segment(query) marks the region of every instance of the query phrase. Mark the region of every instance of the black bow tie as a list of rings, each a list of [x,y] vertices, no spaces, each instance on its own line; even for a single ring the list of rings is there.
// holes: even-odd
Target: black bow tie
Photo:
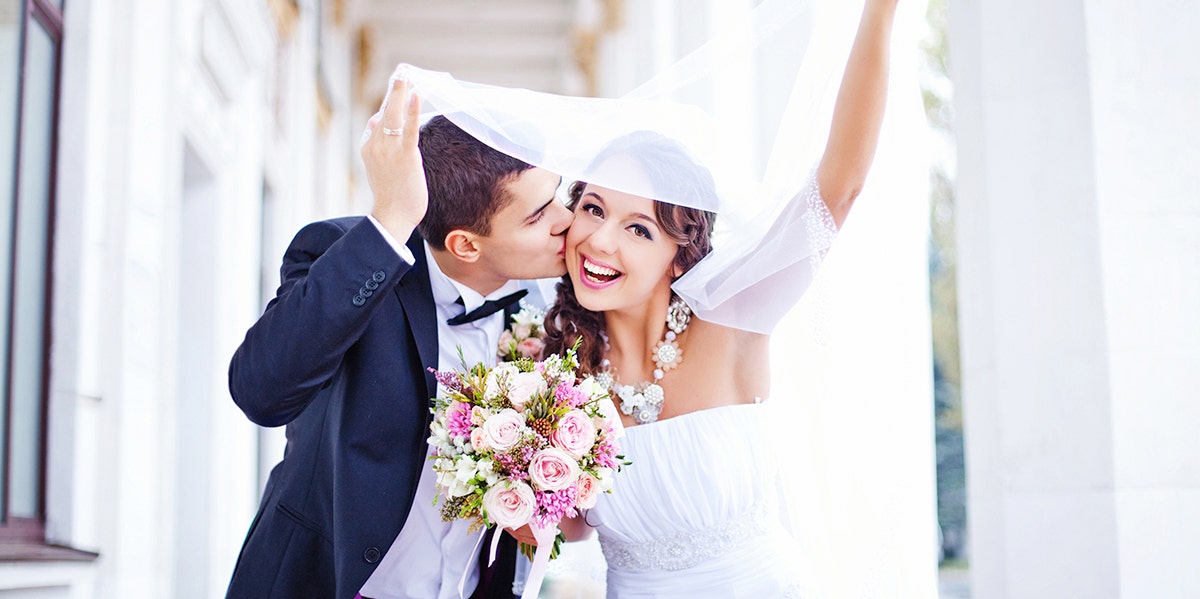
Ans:
[[[487,300],[479,307],[469,312],[454,317],[447,320],[447,324],[455,326],[464,324],[490,316],[515,304],[528,293],[528,290],[523,289],[495,300]],[[461,297],[455,302],[462,304]]]

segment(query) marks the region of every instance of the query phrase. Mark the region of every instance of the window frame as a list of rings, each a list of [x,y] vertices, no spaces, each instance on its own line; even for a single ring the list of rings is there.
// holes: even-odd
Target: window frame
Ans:
[[[10,309],[4,316],[10,323],[7,336],[3,341],[9,348],[7,364],[2,365],[6,371],[3,407],[6,413],[3,425],[9,429],[4,436],[4,446],[0,448],[0,493],[9,493],[11,470],[12,385],[14,318],[16,285],[17,239],[15,232],[19,208],[19,191],[22,185],[20,148],[23,137],[23,121],[25,101],[27,44],[31,27],[41,27],[55,44],[54,73],[55,80],[49,137],[49,168],[46,174],[49,200],[47,227],[45,234],[47,267],[43,283],[44,310],[42,319],[41,376],[38,403],[38,498],[34,517],[9,517],[10,502],[6,496],[0,499],[0,561],[20,559],[76,559],[74,550],[57,551],[55,546],[45,544],[49,399],[51,328],[53,296],[51,269],[53,263],[54,237],[57,200],[58,133],[63,47],[63,9],[46,0],[24,0],[19,18],[17,95],[14,136],[11,140],[17,150],[14,154],[13,169],[12,244],[10,251],[11,268],[7,288]]]

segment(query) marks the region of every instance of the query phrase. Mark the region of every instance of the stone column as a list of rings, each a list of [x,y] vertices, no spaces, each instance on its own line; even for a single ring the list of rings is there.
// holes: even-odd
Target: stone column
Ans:
[[[974,597],[1200,597],[1200,578],[1190,566],[1200,561],[1200,401],[1200,150],[1200,73],[1193,61],[1200,53],[1200,5],[1180,1],[1133,5],[1101,0],[1050,3],[1027,0],[961,0],[951,5],[951,55],[957,113],[959,302]]]

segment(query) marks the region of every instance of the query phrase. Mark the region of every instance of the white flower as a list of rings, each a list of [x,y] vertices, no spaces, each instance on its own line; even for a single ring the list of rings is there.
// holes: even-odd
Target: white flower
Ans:
[[[469,456],[464,456],[456,463],[456,478],[459,482],[468,483],[476,476],[477,472],[476,461]]]
[[[606,388],[599,383],[593,376],[587,376],[578,385],[578,389],[586,395],[592,400],[598,400],[608,396],[608,392]]]
[[[612,490],[614,481],[613,472],[612,470],[607,468],[597,467],[596,469],[597,479],[599,483],[599,490],[602,492],[607,492]]]
[[[484,394],[486,399],[491,400],[498,398],[508,384],[511,376],[519,373],[518,367],[514,364],[505,362],[497,365],[489,372],[486,378]]]
[[[488,487],[495,485],[500,480],[500,475],[495,472],[493,461],[485,459],[477,461],[478,474],[484,478]]]
[[[526,306],[516,313],[512,317],[515,324],[520,325],[541,327],[544,320],[544,313],[538,309]]]

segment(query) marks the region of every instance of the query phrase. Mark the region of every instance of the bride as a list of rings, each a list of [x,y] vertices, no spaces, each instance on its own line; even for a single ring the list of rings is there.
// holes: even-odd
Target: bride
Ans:
[[[594,172],[619,172],[639,188],[655,191],[647,197],[581,181],[572,185],[569,205],[576,216],[565,241],[568,273],[558,287],[558,301],[547,314],[548,352],[561,352],[579,343],[581,371],[608,383],[627,430],[622,450],[633,465],[617,475],[617,493],[602,495],[594,508],[563,528],[570,540],[597,529],[608,566],[607,588],[610,597],[799,596],[801,588],[785,548],[792,545],[777,499],[782,465],[767,438],[769,412],[758,403],[769,394],[769,335],[696,317],[672,286],[710,253],[717,199],[713,178],[678,144],[655,134],[632,134],[612,143],[596,158]],[[889,38],[896,0],[868,0],[841,84],[825,151],[805,183],[758,245],[761,249],[777,242],[797,248],[797,262],[778,276],[804,279],[798,285],[766,279],[745,293],[768,296],[772,302],[795,303],[862,187],[877,145],[886,95]],[[769,297],[771,288],[789,295]]]
[[[781,17],[795,18],[804,2],[767,0],[746,34],[687,57],[677,71],[618,100],[573,98],[471,84],[402,64],[397,74],[413,83],[429,111],[443,114],[476,137],[509,154],[577,181],[569,191],[574,218],[565,245],[568,274],[558,285],[558,301],[547,314],[548,353],[579,345],[580,370],[606,381],[628,431],[621,448],[632,465],[617,474],[615,493],[602,495],[594,508],[562,526],[570,540],[598,532],[608,566],[607,590],[610,597],[799,597],[806,590],[787,549],[794,545],[780,490],[785,487],[783,459],[769,438],[769,344],[771,330],[807,289],[821,260],[863,186],[877,146],[888,88],[888,49],[898,0],[866,0],[830,119],[823,152],[808,172],[790,149],[804,144],[794,129],[793,100],[789,100],[765,176],[748,180],[733,163],[745,157],[713,132],[724,129],[693,105],[660,101],[662,96],[696,80],[698,71],[721,85],[721,76],[739,68],[739,52],[782,30]]]

